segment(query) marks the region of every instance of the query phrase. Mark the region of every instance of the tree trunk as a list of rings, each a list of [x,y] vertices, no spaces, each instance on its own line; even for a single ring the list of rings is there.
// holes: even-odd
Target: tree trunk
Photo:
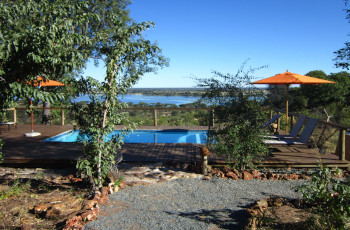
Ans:
[[[43,106],[44,110],[43,108],[42,124],[44,124],[48,125],[50,122],[49,117],[50,113],[50,109],[47,108],[50,108],[50,103],[48,102],[43,102]]]

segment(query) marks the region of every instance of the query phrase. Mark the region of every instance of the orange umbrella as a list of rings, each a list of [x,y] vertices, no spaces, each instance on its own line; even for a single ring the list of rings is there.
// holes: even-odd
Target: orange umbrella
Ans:
[[[57,81],[51,80],[47,80],[49,79],[44,80],[42,77],[38,76],[37,79],[34,80],[30,82],[31,81],[27,81],[27,84],[34,86],[39,86],[43,87],[50,86],[63,86],[66,84]],[[33,111],[31,108],[31,122],[32,134],[34,133],[33,124],[34,123],[33,118]],[[31,101],[31,106],[32,104],[32,99]],[[33,136],[31,135],[26,135],[29,136]],[[40,135],[40,134],[41,133],[37,134]]]
[[[253,84],[259,84],[280,85],[286,85],[286,133],[288,132],[287,128],[288,120],[288,91],[289,85],[294,84],[315,84],[336,83],[336,82],[326,80],[307,76],[297,74],[289,72],[288,73],[288,69],[286,73],[278,74],[272,77],[271,77],[250,83]]]
[[[37,77],[37,79],[32,81],[33,82],[26,82],[29,84],[35,86],[43,86],[41,87],[50,86],[64,86],[64,83],[58,82],[59,81],[50,80],[46,79],[45,81],[42,77],[38,76],[40,77]]]

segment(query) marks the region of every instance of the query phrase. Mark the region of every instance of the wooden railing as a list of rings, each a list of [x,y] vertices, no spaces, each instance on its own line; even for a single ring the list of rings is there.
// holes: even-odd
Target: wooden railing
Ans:
[[[211,111],[211,125],[214,125],[214,114],[213,109],[209,108],[186,108],[166,107],[139,107],[135,108],[126,108],[122,109],[125,111],[140,110],[148,110],[153,112],[154,126],[158,126],[158,111],[162,110],[173,111],[171,110],[181,111],[185,111],[204,110]],[[70,110],[70,108],[47,108],[37,107],[36,110],[50,109],[51,110],[61,110],[61,125],[65,125],[65,110]],[[7,110],[13,110],[13,121],[17,123],[17,110],[27,110],[31,108],[12,108]]]
[[[346,160],[346,131],[350,128],[335,123],[319,120],[318,123],[324,125],[324,128],[322,132],[323,133],[325,129],[326,126],[334,128],[339,129],[339,135],[337,145],[337,147],[335,151],[335,154],[339,155],[339,160]],[[291,119],[288,119],[292,122],[290,124],[290,128],[291,130],[294,124],[295,123],[293,123],[295,119],[294,118],[299,116],[299,114],[291,113],[289,113]],[[271,119],[275,112],[276,113],[281,113],[281,111],[272,111],[271,109],[270,114]],[[280,117],[277,121],[277,129],[280,130]]]

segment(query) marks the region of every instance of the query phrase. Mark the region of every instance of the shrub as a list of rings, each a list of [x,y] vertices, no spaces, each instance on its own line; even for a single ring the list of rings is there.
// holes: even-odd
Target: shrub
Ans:
[[[349,178],[343,181],[334,178],[341,173],[339,169],[332,171],[328,168],[323,166],[321,161],[319,172],[313,176],[310,182],[296,189],[301,192],[306,203],[311,207],[311,211],[316,214],[311,222],[311,225],[317,228],[330,229],[350,229],[350,182]]]

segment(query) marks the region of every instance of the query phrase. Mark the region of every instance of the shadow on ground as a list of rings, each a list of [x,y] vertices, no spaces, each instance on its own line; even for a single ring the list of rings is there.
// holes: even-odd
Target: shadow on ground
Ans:
[[[198,212],[188,212],[190,213],[180,212],[176,213],[172,212],[166,212],[171,215],[176,215],[187,218],[206,223],[215,225],[221,229],[230,229],[234,230],[237,229],[242,229],[247,223],[247,219],[248,217],[245,209],[239,210],[222,209],[220,210],[202,210]]]

